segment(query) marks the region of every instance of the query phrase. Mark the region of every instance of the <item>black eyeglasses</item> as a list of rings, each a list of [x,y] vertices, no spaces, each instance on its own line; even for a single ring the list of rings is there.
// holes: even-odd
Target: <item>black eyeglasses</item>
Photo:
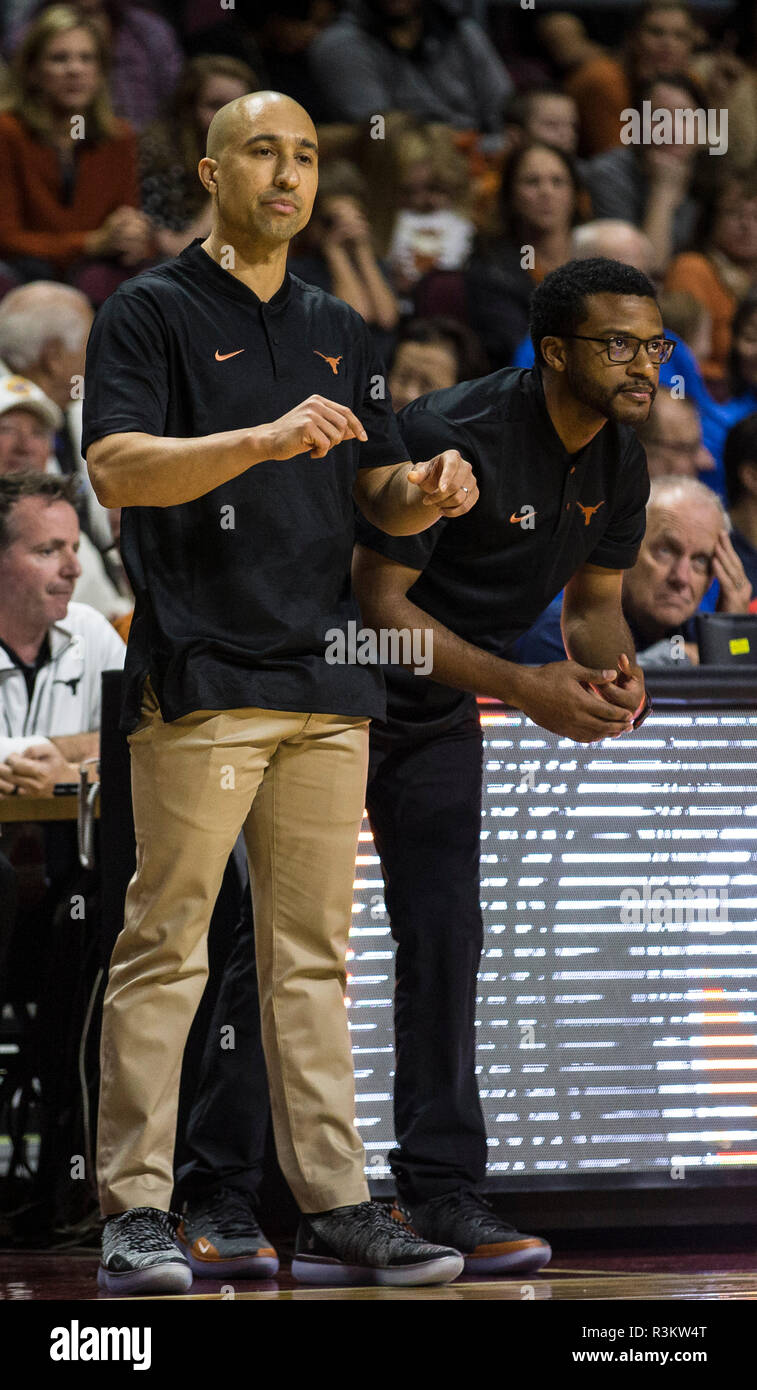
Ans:
[[[607,352],[610,363],[627,363],[634,360],[641,346],[643,345],[651,362],[655,365],[661,365],[670,361],[675,345],[675,341],[657,337],[644,341],[632,335],[614,335],[604,338],[573,334],[560,334],[563,337],[602,343]]]

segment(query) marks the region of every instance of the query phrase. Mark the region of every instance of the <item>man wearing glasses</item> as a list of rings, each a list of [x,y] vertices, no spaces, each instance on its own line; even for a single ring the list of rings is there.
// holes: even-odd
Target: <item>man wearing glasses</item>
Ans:
[[[480,493],[479,505],[451,527],[443,519],[418,537],[392,538],[361,522],[352,575],[366,626],[430,630],[434,634],[432,679],[400,667],[388,668],[388,721],[372,726],[367,805],[382,868],[392,932],[397,942],[395,1121],[397,1147],[390,1156],[400,1199],[417,1232],[461,1250],[469,1272],[533,1272],[549,1261],[547,1242],[518,1232],[494,1215],[480,1193],[486,1169],[486,1132],[474,1069],[477,972],[483,939],[479,892],[482,743],[475,694],[496,697],[556,734],[587,743],[627,733],[638,726],[651,708],[621,605],[622,572],[634,564],[644,532],[649,482],[644,452],[632,427],[646,420],[657,389],[659,368],[671,355],[652,285],[642,272],[614,260],[596,258],[570,262],[548,275],[532,296],[531,328],[537,363],[532,370],[509,369],[421,397],[400,411],[398,421],[410,458],[425,458],[444,448],[457,448],[473,465]],[[507,660],[512,645],[564,587],[562,631],[568,659],[532,669]]]

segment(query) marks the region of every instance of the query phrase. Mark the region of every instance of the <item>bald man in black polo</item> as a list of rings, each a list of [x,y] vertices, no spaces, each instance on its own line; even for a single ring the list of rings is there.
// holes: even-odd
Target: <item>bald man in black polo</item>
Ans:
[[[88,345],[83,445],[96,494],[104,506],[122,506],[122,553],[137,600],[126,657],[122,727],[129,734],[137,857],[104,1001],[97,1173],[105,1222],[100,1282],[110,1293],[179,1292],[191,1284],[191,1267],[174,1242],[176,1223],[169,1213],[180,1057],[207,975],[206,929],[229,853],[244,830],[254,899],[262,1027],[279,1161],[303,1214],[293,1272],[308,1283],[444,1283],[463,1268],[458,1252],[408,1237],[368,1195],[362,1146],[355,1128],[351,1051],[343,998],[355,852],[364,799],[369,719],[384,714],[382,678],[378,669],[330,664],[325,653],[331,635],[359,617],[349,582],[354,498],[378,526],[409,535],[442,516],[461,517],[478,499],[471,467],[454,451],[411,465],[387,403],[374,400],[370,384],[379,370],[364,321],[345,304],[286,273],[287,242],[309,219],[317,184],[317,137],[306,111],[279,93],[256,93],[224,106],[213,120],[198,172],[213,204],[213,231],[176,258],[122,285],[98,313]]]

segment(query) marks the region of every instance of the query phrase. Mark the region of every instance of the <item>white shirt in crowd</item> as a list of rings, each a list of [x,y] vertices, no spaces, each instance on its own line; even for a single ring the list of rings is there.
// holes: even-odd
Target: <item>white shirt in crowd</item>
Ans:
[[[5,649],[0,646],[0,735],[14,737],[32,734],[53,737],[99,730],[101,715],[101,676],[103,671],[123,668],[126,646],[115,630],[103,615],[87,605],[71,601],[65,618],[51,625],[49,632],[51,659],[38,671],[30,707],[24,673],[13,661]]]

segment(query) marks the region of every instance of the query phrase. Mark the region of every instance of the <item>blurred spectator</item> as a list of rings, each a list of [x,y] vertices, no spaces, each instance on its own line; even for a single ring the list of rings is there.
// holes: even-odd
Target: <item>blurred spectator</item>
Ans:
[[[516,93],[509,101],[504,114],[504,118],[512,143],[519,144],[525,141],[536,141],[550,145],[574,157],[578,152],[579,132],[579,114],[576,101],[572,96],[556,87],[546,86]]]
[[[365,185],[361,174],[355,165],[345,160],[333,160],[322,167],[316,202],[310,222],[293,242],[288,262],[289,271],[307,282],[315,284],[351,305],[373,330],[379,349],[386,349],[399,318],[398,306],[388,280],[378,262],[373,244],[371,228],[365,213]]]
[[[410,112],[423,121],[439,121],[464,130],[500,132],[504,102],[512,90],[512,81],[484,29],[473,19],[461,18],[453,5],[435,0],[348,0],[344,13],[315,39],[308,51],[311,69],[333,120],[364,121],[377,114],[396,110]]]
[[[661,78],[669,78],[688,72],[694,51],[701,34],[688,4],[680,0],[648,0],[638,11],[628,29],[626,37],[626,69],[634,90]]]
[[[466,159],[455,147],[450,130],[446,127],[417,127],[398,132],[396,157],[399,185],[397,191],[398,209],[394,223],[387,257],[394,286],[400,293],[407,293],[422,275],[434,269],[457,270],[464,264],[471,250],[475,229],[467,208],[468,168]]]
[[[717,462],[721,466],[726,434],[735,423],[757,410],[757,288],[746,295],[738,305],[731,324],[731,345],[723,400],[716,402],[710,398],[702,409],[705,440]]]
[[[220,6],[219,0],[178,0],[181,16],[178,25],[186,57],[223,54],[238,58],[258,73],[263,73],[262,55],[253,35],[252,25],[256,23],[261,12],[256,1],[252,14],[250,5],[238,6],[248,13],[237,16],[237,6]]]
[[[0,478],[0,709],[3,732],[12,737],[37,733],[53,740],[53,747],[11,756],[0,767],[0,794],[50,795],[55,781],[78,781],[78,762],[99,752],[100,680],[102,670],[122,668],[125,650],[121,640],[101,614],[83,604],[71,602],[74,584],[81,568],[77,557],[79,530],[68,481],[45,476],[22,474]]]
[[[550,271],[570,259],[571,229],[578,217],[578,203],[581,187],[574,163],[566,153],[539,142],[530,142],[515,150],[505,166],[500,196],[499,235],[482,237],[465,273],[467,320],[480,335],[494,369],[510,364],[516,347],[527,330],[530,296],[534,286]]]
[[[15,475],[43,474],[57,471],[51,458],[54,432],[62,423],[61,411],[34,384],[21,377],[10,375],[0,378],[0,478]],[[133,601],[128,591],[120,592],[118,586],[108,574],[102,557],[86,534],[81,532],[78,554],[79,577],[73,594],[77,602],[89,604],[109,620],[130,611]],[[71,482],[70,500],[76,508],[78,499],[73,478]]]
[[[47,458],[46,453],[41,470],[29,461],[37,440],[41,440],[46,448],[51,433],[61,424],[61,414],[57,407],[30,381],[12,374],[5,374],[0,379],[0,475],[26,471],[32,467],[36,471],[44,471]]]
[[[500,234],[496,239],[487,242],[488,259],[508,258],[514,252],[536,285],[546,274],[569,259],[572,228],[579,219],[578,200],[581,186],[574,162],[565,152],[538,141],[531,141],[516,150],[506,164],[503,174],[500,197]]]
[[[712,341],[712,324],[709,312],[689,291],[672,291],[661,292],[658,297],[665,326],[686,343],[696,358],[700,361],[708,359],[711,355]]]
[[[72,0],[73,7],[96,28],[109,55],[108,82],[111,106],[116,115],[138,131],[154,119],[177,83],[183,62],[183,54],[174,30],[165,20],[151,9],[130,5],[127,0]],[[5,49],[12,54],[27,35],[27,24],[14,26],[6,40]],[[45,3],[37,6],[31,18],[37,19],[49,6]]]
[[[707,202],[694,244],[703,247],[702,251],[683,252],[670,265],[665,281],[666,290],[687,291],[709,312],[712,326],[712,347],[710,355],[701,365],[706,380],[716,389],[725,385],[728,359],[731,347],[731,325],[738,301],[757,284],[757,175],[754,171],[746,176],[728,176]]]
[[[679,0],[650,0],[634,17],[627,32],[624,54],[614,57],[589,38],[581,20],[574,15],[562,12],[550,12],[539,21],[538,30],[541,41],[556,68],[563,73],[563,89],[575,100],[579,113],[580,131],[579,154],[587,159],[619,146],[622,112],[632,105],[640,88],[660,79],[688,73],[698,30],[687,5]]]
[[[655,265],[654,248],[648,236],[631,222],[618,219],[595,219],[573,228],[569,256],[580,259],[603,257],[615,259],[639,269],[650,278],[654,279]]]
[[[430,391],[444,388],[485,375],[488,367],[480,341],[471,330],[453,319],[438,317],[412,320],[402,326],[389,376],[389,388],[395,412]]]
[[[103,43],[98,30],[69,6],[57,5],[45,10],[29,31],[14,61],[15,96],[8,110],[0,114],[0,255],[11,267],[19,281],[42,278],[69,279],[98,303],[121,281],[143,264],[150,251],[149,222],[138,209],[139,198],[136,173],[136,137],[110,110],[105,85]]]
[[[589,38],[582,21],[576,16],[565,12],[550,12],[537,21],[539,38],[558,72],[563,74],[563,90],[575,102],[579,119],[579,138],[578,153],[586,159],[618,146],[620,137],[621,113],[631,103],[631,84],[622,64]]]
[[[324,95],[311,73],[308,61],[308,51],[316,38],[336,17],[337,5],[331,0],[256,0],[250,20],[263,63],[263,80],[260,85],[287,94],[304,106],[316,125],[328,120],[330,101],[324,100]]]
[[[99,755],[102,671],[122,668],[126,647],[106,619],[85,604],[69,601],[80,567],[77,556],[78,524],[69,481],[46,476],[20,474],[0,478],[0,731],[4,736],[32,738],[32,744],[19,753],[5,752],[0,762],[0,794],[24,797],[52,796],[55,783],[79,783],[79,764]],[[55,909],[78,870],[75,827],[20,824],[6,828],[0,848],[0,962],[4,1001],[38,999]]]
[[[722,158],[722,167],[729,172],[747,172],[757,161],[757,65],[751,67],[727,46],[722,45],[709,52],[698,54],[690,68],[705,92],[708,107],[718,110],[728,108],[728,147]]]
[[[725,444],[724,459],[727,495],[734,527],[731,537],[734,548],[742,563],[753,589],[757,594],[757,413],[752,413],[733,426],[728,433]]]
[[[0,362],[11,372],[34,382],[62,411],[63,418],[54,443],[55,466],[65,475],[76,474],[78,489],[77,503],[81,526],[99,548],[111,543],[106,511],[96,499],[80,449],[82,425],[83,388],[86,343],[93,318],[92,308],[86,296],[74,288],[51,281],[34,281],[9,292],[0,302]]]
[[[663,388],[658,390],[646,421],[636,426],[636,432],[645,449],[650,478],[681,476],[695,478],[701,473],[708,473],[715,468],[713,457],[704,445],[699,415],[695,404],[687,398],[674,396],[670,391]]]
[[[141,135],[139,150],[142,207],[152,224],[157,248],[163,256],[176,256],[196,237],[206,238],[211,228],[210,200],[198,176],[197,165],[204,155],[208,128],[216,111],[229,102],[259,87],[258,79],[250,68],[235,58],[223,55],[193,57],[186,65],[165,116],[152,123]]]
[[[689,245],[694,234],[698,210],[694,187],[698,153],[703,147],[683,141],[664,145],[646,144],[624,144],[590,160],[585,175],[596,217],[622,218],[634,222],[649,236],[654,246],[657,270],[664,270],[672,254],[682,251]],[[643,101],[650,101],[652,111],[700,108],[705,100],[685,76],[654,82],[640,90],[634,109],[641,110]]]
[[[678,476],[653,479],[647,510],[646,533],[635,565],[624,574],[622,604],[641,667],[648,669],[698,664],[693,618],[714,578],[719,580],[717,612],[742,613],[749,611],[752,587],[729,536],[730,523],[718,496],[697,479]],[[565,658],[560,623],[562,596],[558,596],[514,648],[515,658],[525,664],[539,664]]]
[[[739,302],[732,323],[731,348],[728,364],[728,400],[756,401],[752,409],[757,409],[757,286]],[[751,413],[745,408],[743,413]]]

